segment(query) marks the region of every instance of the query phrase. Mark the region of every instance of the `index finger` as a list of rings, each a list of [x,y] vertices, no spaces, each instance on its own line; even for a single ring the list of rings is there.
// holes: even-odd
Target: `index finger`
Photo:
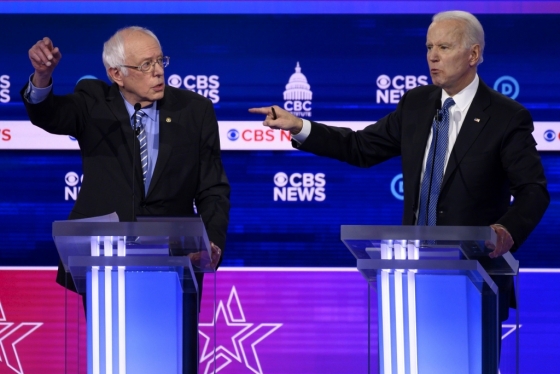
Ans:
[[[250,107],[249,112],[254,113],[267,115],[271,114],[271,112],[270,107],[262,107],[260,108],[251,108]]]
[[[492,258],[496,258],[502,256],[505,252],[500,248],[496,248],[493,252],[489,253],[489,257]]]
[[[42,40],[45,46],[50,50],[54,49],[53,48],[53,44],[51,39],[47,37],[44,37]]]

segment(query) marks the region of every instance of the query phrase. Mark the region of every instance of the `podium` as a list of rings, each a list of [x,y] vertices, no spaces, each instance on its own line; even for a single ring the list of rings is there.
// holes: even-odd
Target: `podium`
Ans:
[[[496,233],[489,227],[427,226],[341,226],[341,239],[357,260],[357,268],[369,284],[368,301],[369,321],[368,363],[369,373],[430,374],[445,373],[464,374],[475,373],[498,373],[500,343],[498,309],[498,288],[490,276],[499,275],[517,275],[520,265],[509,252],[495,259],[489,259],[488,254],[492,251],[485,246],[486,242],[496,243]],[[377,297],[377,319],[373,314],[373,302]],[[376,328],[378,340],[374,339]],[[371,324],[376,318],[379,323]]]
[[[197,217],[154,217],[138,218],[138,222],[118,222],[118,216],[112,215],[82,220],[57,221],[53,223],[53,237],[65,271],[70,273],[78,292],[87,296],[87,374],[166,373],[182,373],[183,359],[183,332],[185,327],[197,335],[198,313],[190,319],[196,321],[196,326],[183,326],[183,295],[200,293],[195,272],[216,272],[211,263],[210,245],[202,220]]]

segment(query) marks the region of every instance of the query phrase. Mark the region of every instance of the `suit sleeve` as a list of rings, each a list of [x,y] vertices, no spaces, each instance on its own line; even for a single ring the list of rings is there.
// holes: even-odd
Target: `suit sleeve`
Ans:
[[[54,95],[52,89],[46,99],[36,104],[31,104],[23,97],[27,88],[27,84],[20,92],[25,106],[31,122],[35,125],[50,133],[60,135],[70,135],[77,138],[80,132],[80,127],[83,122],[82,117],[85,110],[85,106],[84,101],[79,94],[75,93],[69,95],[61,96]]]
[[[315,122],[311,122],[312,127],[308,138],[301,145],[293,141],[293,146],[301,150],[313,153],[317,155],[336,159],[360,167],[369,167],[380,163],[393,157],[401,155],[401,117],[402,109],[407,97],[406,93],[401,100],[396,110],[373,124],[366,127],[362,130],[354,131],[348,128],[329,126]]]
[[[536,149],[536,143],[532,135],[533,129],[533,121],[528,111],[523,108],[514,115],[506,130],[501,151],[501,159],[510,184],[510,190],[514,200],[507,212],[499,219],[498,223],[506,227],[514,239],[514,244],[512,251],[516,250],[526,239],[542,218],[550,202],[550,198],[547,188],[547,184],[539,154]]]
[[[230,186],[223,167],[221,159],[220,144],[218,125],[213,107],[210,101],[205,101],[205,109],[202,126],[200,150],[200,174],[198,188],[195,199],[197,209],[203,220],[206,228],[209,239],[217,245],[225,251],[226,236],[229,219],[230,199]]]

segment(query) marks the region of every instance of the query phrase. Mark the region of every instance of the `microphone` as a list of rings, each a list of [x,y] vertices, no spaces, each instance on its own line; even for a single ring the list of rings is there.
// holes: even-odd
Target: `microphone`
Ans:
[[[436,100],[435,104],[435,108],[436,112],[434,117],[437,122],[439,122],[442,120],[441,109],[441,100]]]
[[[132,162],[132,217],[133,221],[136,221],[135,210],[135,170],[136,148],[136,141],[137,141],[136,137],[138,136],[139,132],[138,124],[137,113],[141,108],[141,104],[137,102],[134,106],[133,123],[134,124],[133,129],[133,136],[132,141],[133,145]]]
[[[136,118],[137,112],[141,109],[141,105],[140,103],[136,103],[134,106],[134,112],[133,116],[134,122],[134,129],[136,133],[136,137],[139,134],[139,130],[137,120],[137,116]]]
[[[435,126],[433,126],[432,141],[433,141],[434,151],[432,155],[431,166],[431,170],[425,170],[425,174],[429,172],[432,177],[429,180],[428,191],[428,195],[426,203],[426,208],[430,204],[432,184],[433,178],[433,172],[435,163],[436,155],[435,148],[437,148],[437,143],[438,139],[437,136],[437,132],[439,127],[439,123],[442,119],[441,108],[441,101],[439,98],[434,104],[436,112],[435,113],[434,118],[436,122]],[[428,222],[428,218],[427,216],[428,212],[426,209],[425,213],[419,211],[418,215],[419,214],[425,214],[425,222]],[[426,167],[428,163],[428,160],[426,160]]]

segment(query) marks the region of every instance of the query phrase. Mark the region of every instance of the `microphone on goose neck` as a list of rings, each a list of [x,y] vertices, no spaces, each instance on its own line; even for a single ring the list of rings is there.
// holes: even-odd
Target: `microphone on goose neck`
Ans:
[[[435,105],[436,112],[434,117],[437,122],[439,122],[442,120],[441,109],[441,100],[436,100]]]
[[[137,102],[134,106],[133,123],[134,124],[133,129],[133,137],[132,142],[133,146],[132,161],[132,213],[133,221],[136,221],[135,208],[135,176],[136,144],[136,137],[138,136],[139,132],[137,113],[141,108],[141,104]]]
[[[138,122],[137,115],[136,117],[138,111],[141,109],[141,105],[140,103],[136,103],[134,106],[134,115],[133,113],[134,129],[137,136],[139,131],[137,120]]]

